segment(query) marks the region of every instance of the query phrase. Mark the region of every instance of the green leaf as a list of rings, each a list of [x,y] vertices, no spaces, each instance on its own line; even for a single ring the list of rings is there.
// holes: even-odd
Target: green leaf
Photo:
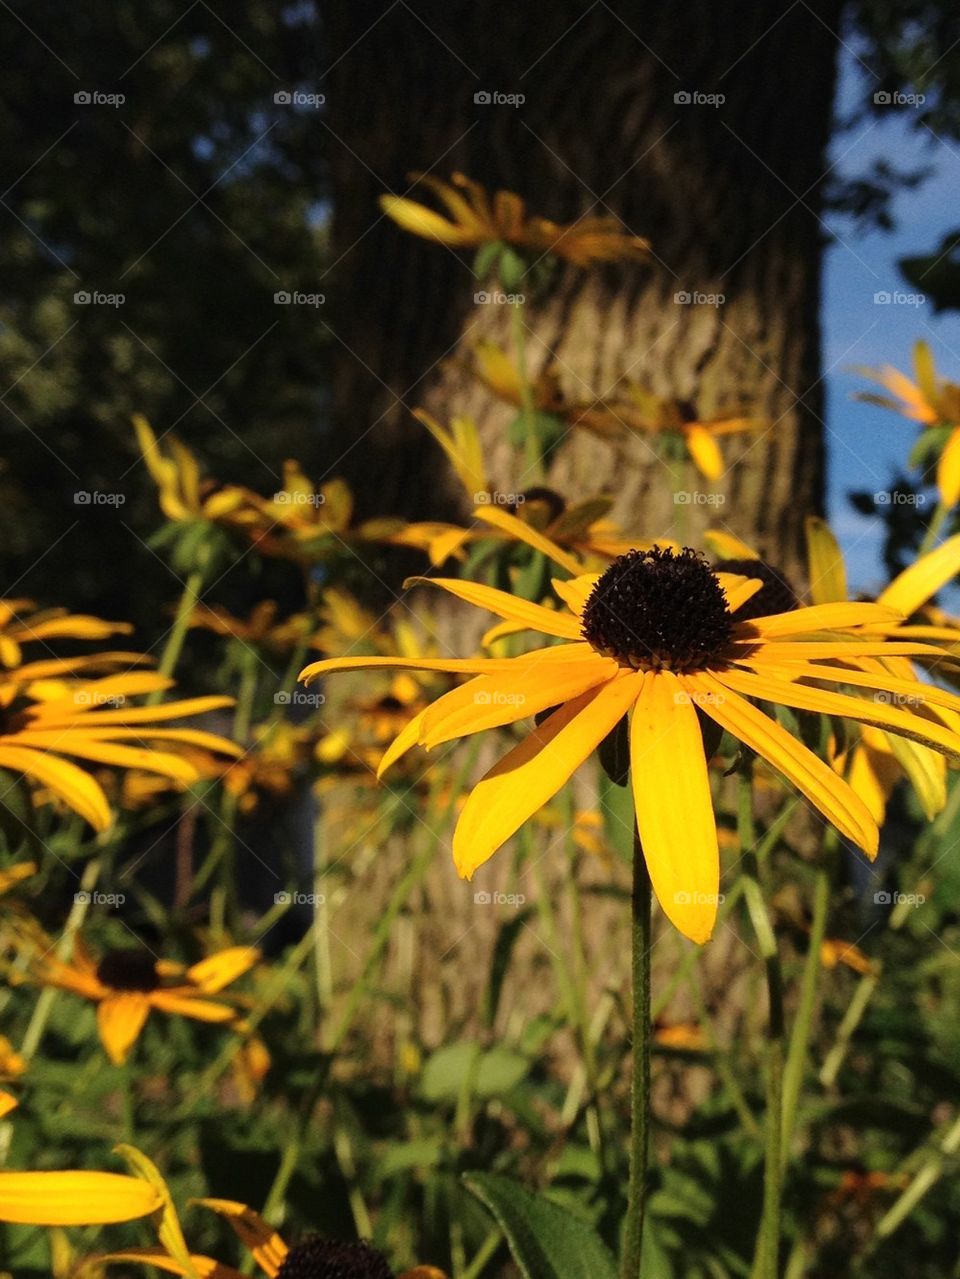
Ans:
[[[490,1210],[505,1234],[513,1257],[525,1279],[616,1279],[617,1269],[613,1256],[592,1228],[555,1203],[541,1195],[536,1195],[509,1179],[490,1174],[474,1172],[463,1177],[467,1188]]]
[[[529,1071],[529,1063],[526,1057],[502,1047],[496,1047],[484,1052],[476,1042],[462,1041],[438,1049],[426,1061],[421,1078],[421,1092],[428,1101],[457,1101],[468,1084],[473,1095],[482,1099],[500,1097],[508,1093],[520,1083]]]

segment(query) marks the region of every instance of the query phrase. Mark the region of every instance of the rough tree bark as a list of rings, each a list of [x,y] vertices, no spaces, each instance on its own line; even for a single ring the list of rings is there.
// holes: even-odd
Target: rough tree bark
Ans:
[[[506,420],[475,385],[442,360],[482,335],[509,343],[507,307],[474,306],[470,257],[416,240],[380,216],[375,201],[382,191],[406,192],[410,170],[428,170],[443,178],[456,168],[489,185],[517,190],[535,212],[560,220],[610,211],[655,249],[651,265],[562,271],[547,299],[530,310],[532,367],[554,359],[573,398],[610,394],[625,375],[695,403],[701,413],[739,408],[770,421],[768,432],[723,443],[730,468],[719,485],[723,506],[678,508],[645,438],[616,450],[578,431],[561,450],[556,474],[582,495],[605,487],[618,495],[616,510],[631,533],[695,535],[705,524],[721,522],[790,570],[799,566],[803,516],[821,506],[824,458],[818,320],[822,226],[818,215],[833,97],[839,2],[819,0],[787,8],[775,0],[695,1],[689,5],[624,0],[483,6],[460,0],[335,0],[328,8],[330,165],[334,197],[335,433],[332,456],[358,486],[361,503],[421,517],[439,514],[451,492],[439,453],[408,411],[421,403],[445,420],[457,412],[474,412],[494,446]],[[676,292],[723,293],[723,307],[677,305]],[[475,103],[480,89],[526,96],[520,107]],[[504,491],[523,480],[508,473],[503,446],[494,450],[493,474]],[[683,92],[724,95],[719,106],[674,101]]]

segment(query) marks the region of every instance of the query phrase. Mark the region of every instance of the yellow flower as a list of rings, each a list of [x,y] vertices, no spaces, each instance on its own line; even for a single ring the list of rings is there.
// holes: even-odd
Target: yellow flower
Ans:
[[[96,1225],[129,1221],[148,1215],[159,1208],[162,1200],[156,1190],[141,1179],[120,1174],[88,1171],[51,1171],[17,1172],[0,1171],[0,1222],[46,1226],[67,1226]],[[8,1094],[0,1092],[0,1117],[10,1113],[18,1103]]]
[[[135,768],[166,777],[185,787],[194,783],[199,775],[197,768],[180,754],[154,748],[154,743],[170,743],[237,756],[240,748],[218,735],[194,728],[169,728],[165,722],[233,705],[231,698],[216,696],[197,697],[155,706],[126,705],[129,698],[170,688],[173,681],[154,673],[130,673],[74,683],[55,680],[34,682],[28,690],[35,700],[19,709],[10,702],[15,689],[0,685],[0,765],[42,786],[99,831],[108,828],[113,817],[101,786],[90,774],[62,756],[122,768]]]
[[[216,1213],[227,1221],[262,1273],[269,1279],[332,1275],[354,1276],[358,1279],[394,1279],[392,1270],[382,1254],[365,1241],[345,1241],[325,1239],[318,1235],[310,1235],[289,1246],[276,1229],[252,1208],[238,1201],[216,1198],[199,1198],[192,1202]],[[107,1262],[144,1264],[165,1272],[194,1279],[242,1279],[242,1272],[208,1257],[190,1252],[169,1193],[157,1169],[144,1155],[130,1147],[120,1147],[126,1158],[161,1196],[163,1210],[159,1225],[160,1247],[130,1249],[91,1260]],[[447,1279],[443,1272],[431,1266],[416,1266],[395,1279]]]
[[[11,1042],[6,1036],[0,1035],[0,1080],[10,1082],[21,1076],[26,1068],[26,1063],[20,1053],[15,1050]]]
[[[579,266],[648,256],[649,244],[644,239],[628,234],[616,218],[605,216],[584,217],[571,224],[559,224],[540,217],[527,217],[524,200],[514,193],[500,190],[491,197],[484,187],[459,173],[453,173],[450,184],[428,175],[411,175],[411,180],[427,187],[440,200],[449,217],[409,198],[386,195],[379,197],[382,210],[402,228],[423,238],[450,246],[478,248],[483,245],[498,242],[539,255],[551,254]]]
[[[517,626],[560,641],[513,658],[403,660],[393,657],[343,657],[312,663],[300,674],[307,681],[332,671],[384,667],[427,669],[474,676],[418,714],[386,751],[381,771],[417,744],[429,747],[546,712],[546,718],[476,784],[463,807],[452,842],[457,870],[467,879],[554,795],[627,714],[629,718],[633,797],[641,840],[655,892],[666,915],[688,937],[700,943],[710,937],[717,911],[719,860],[717,835],[698,709],[772,765],[846,836],[872,857],[878,848],[878,829],[865,804],[833,770],[753,702],[750,698],[881,726],[957,757],[959,734],[902,706],[859,698],[818,685],[853,683],[877,690],[908,691],[919,703],[960,709],[960,698],[914,680],[898,679],[885,670],[852,671],[825,664],[825,659],[910,655],[924,646],[885,639],[901,614],[876,603],[837,603],[737,621],[734,614],[763,584],[715,573],[697,552],[656,548],[622,555],[604,572],[553,583],[564,609],[553,610],[487,586],[454,579],[435,579],[432,584]],[[566,568],[568,556],[555,547],[552,559]]]
[[[127,623],[105,621],[88,615],[72,614],[62,608],[37,611],[33,601],[22,599],[0,599],[0,665],[12,670],[20,667],[22,660],[22,644],[33,641],[48,641],[62,638],[92,640],[103,640],[115,634],[129,634],[133,628]]]
[[[199,464],[192,452],[175,437],[168,433],[163,438],[163,447],[144,416],[137,414],[133,418],[134,427],[145,463],[157,487],[161,509],[168,519],[175,522],[202,520],[212,522],[249,523],[254,495],[247,490],[236,486],[219,487],[214,482],[201,480]]]
[[[878,370],[858,369],[863,375],[881,384],[892,397],[860,392],[855,398],[891,409],[926,428],[950,427],[942,440],[933,441],[940,449],[936,475],[936,481],[941,501],[950,508],[960,501],[960,385],[939,379],[929,345],[919,340],[914,347],[915,382],[896,369],[886,365]]]
[[[277,603],[271,600],[264,600],[253,607],[246,619],[237,618],[219,606],[195,605],[190,618],[190,626],[211,631],[220,636],[237,639],[245,643],[259,645],[280,653],[289,652],[303,640],[311,625],[310,617],[304,613],[294,614],[281,621],[277,620]]]
[[[260,960],[258,949],[240,946],[224,949],[185,969],[167,961],[158,961],[147,949],[111,950],[96,961],[79,937],[74,940],[73,960],[68,964],[49,954],[36,962],[35,977],[40,984],[72,993],[96,1003],[99,1039],[113,1064],[123,1064],[146,1022],[151,1010],[211,1023],[237,1023],[237,1011],[232,1005],[212,999]]]

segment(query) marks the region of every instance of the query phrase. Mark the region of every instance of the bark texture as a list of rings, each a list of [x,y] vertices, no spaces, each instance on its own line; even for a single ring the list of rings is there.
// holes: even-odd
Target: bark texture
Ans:
[[[491,472],[504,492],[525,487],[501,442],[507,414],[449,358],[482,336],[509,346],[508,307],[475,304],[470,255],[416,240],[379,215],[376,200],[381,191],[407,192],[412,169],[446,177],[456,168],[487,184],[519,191],[532,211],[560,220],[608,212],[653,245],[651,264],[562,271],[548,295],[528,309],[530,369],[555,361],[572,397],[610,396],[626,376],[693,403],[701,415],[740,409],[770,422],[767,433],[724,441],[729,470],[717,488],[723,503],[675,504],[669,479],[644,436],[616,449],[576,431],[557,456],[555,478],[580,496],[607,488],[628,531],[693,538],[707,524],[724,524],[789,569],[799,565],[803,515],[820,508],[824,459],[818,323],[822,234],[819,205],[832,105],[838,4],[831,0],[785,8],[772,0],[690,4],[608,2],[480,6],[461,0],[400,0],[394,5],[339,0],[330,7],[328,96],[332,187],[335,194],[335,435],[331,459],[357,483],[362,505],[419,516],[449,512],[453,492],[441,457],[408,410],[423,404],[444,420],[464,410],[479,417],[491,447]],[[520,106],[474,102],[478,91],[525,95]],[[723,294],[723,306],[678,304],[676,293]],[[724,96],[719,105],[675,99],[682,94]],[[692,474],[680,486],[706,492]]]

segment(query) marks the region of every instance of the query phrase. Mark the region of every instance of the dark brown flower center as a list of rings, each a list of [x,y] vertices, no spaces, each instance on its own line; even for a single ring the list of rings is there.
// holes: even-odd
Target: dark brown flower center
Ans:
[[[393,1279],[392,1271],[382,1254],[364,1241],[352,1242],[325,1239],[315,1235],[309,1235],[291,1248],[279,1269],[277,1279]]]
[[[96,973],[98,979],[102,984],[115,990],[148,993],[157,989],[160,984],[154,957],[147,951],[140,949],[118,949],[107,952],[99,962]]]
[[[703,556],[688,547],[677,553],[669,549],[656,548],[646,551],[633,550],[615,559],[596,584],[586,603],[582,619],[583,637],[601,654],[615,658],[622,666],[646,670],[668,669],[683,672],[702,669],[719,659],[731,638],[733,620],[718,580]]]
[[[732,559],[721,561],[714,566],[716,571],[739,575],[760,580],[763,584],[759,591],[736,610],[733,614],[734,621],[740,622],[779,613],[792,611],[799,606],[799,599],[784,574],[764,561],[757,559]]]

